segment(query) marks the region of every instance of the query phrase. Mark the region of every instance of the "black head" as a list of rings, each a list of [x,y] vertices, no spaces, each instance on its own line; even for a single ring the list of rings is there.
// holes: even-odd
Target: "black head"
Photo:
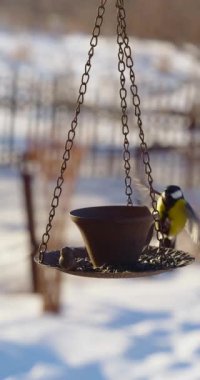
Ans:
[[[182,199],[184,198],[183,193],[180,187],[175,185],[169,185],[162,194],[162,198],[164,202],[167,207],[171,207],[175,204],[177,200]]]

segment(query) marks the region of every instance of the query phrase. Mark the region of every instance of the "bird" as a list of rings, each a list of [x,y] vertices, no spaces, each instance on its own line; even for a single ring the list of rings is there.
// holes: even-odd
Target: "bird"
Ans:
[[[168,185],[162,192],[154,191],[157,196],[157,203],[156,208],[158,212],[159,218],[159,222],[158,226],[161,231],[163,235],[163,241],[162,243],[164,247],[174,248],[176,243],[176,239],[180,232],[185,229],[193,241],[196,245],[200,245],[200,219],[199,217],[190,204],[185,198],[182,190],[179,186],[175,185]],[[140,195],[141,193],[138,186],[138,182],[137,180],[137,189]],[[147,191],[147,186],[142,184],[142,186],[145,186]],[[140,197],[138,195],[137,199]]]
[[[159,221],[159,226],[161,231],[163,235],[163,245],[166,247],[174,248],[175,246],[177,236],[184,228],[188,219],[188,210],[191,209],[188,202],[185,199],[182,191],[180,187],[175,185],[169,185],[159,196],[157,200],[157,206],[156,208],[158,212],[160,220]]]

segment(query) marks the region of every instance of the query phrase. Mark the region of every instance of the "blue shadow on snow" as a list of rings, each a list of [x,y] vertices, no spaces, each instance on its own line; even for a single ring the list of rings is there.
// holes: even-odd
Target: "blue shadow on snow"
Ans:
[[[116,316],[116,318],[106,325],[110,328],[116,329],[136,324],[147,320],[149,321],[167,319],[170,317],[170,314],[166,312],[154,312],[144,311],[146,312],[133,310],[134,311],[126,310],[120,310],[119,314]]]

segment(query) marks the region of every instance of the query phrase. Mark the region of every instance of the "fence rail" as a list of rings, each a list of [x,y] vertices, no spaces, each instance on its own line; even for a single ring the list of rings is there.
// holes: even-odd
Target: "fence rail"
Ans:
[[[46,158],[54,156],[56,161],[60,162],[65,142],[75,108],[76,96],[74,88],[76,88],[75,79],[71,76],[57,76],[53,78],[44,78],[17,70],[10,75],[0,78],[0,166],[19,166],[25,163],[30,167],[33,163],[37,167],[35,158],[40,150]],[[200,103],[199,82],[190,80],[173,89],[165,87],[162,82],[156,88],[155,83],[141,83],[142,92],[141,97],[144,129],[147,143],[153,152],[154,157],[159,156],[160,176],[162,177],[162,163],[167,154],[166,148],[170,157],[177,155],[180,162],[177,166],[181,168],[181,162],[187,161],[186,168],[189,161],[194,162],[198,161],[200,141]],[[87,149],[87,154],[80,167],[80,175],[87,176],[95,175],[99,176],[120,175],[122,168],[121,161],[123,140],[120,122],[120,111],[118,95],[118,86],[115,81],[107,87],[105,78],[105,98],[103,102],[95,90],[83,106],[77,131],[76,144]],[[130,144],[132,156],[136,161],[138,157],[139,142],[138,133],[133,111],[130,106],[129,118],[130,130]],[[176,177],[173,171],[177,171],[176,165],[168,162],[172,177]],[[113,91],[109,93],[111,87]],[[170,158],[172,163],[174,158]],[[169,152],[173,151],[173,155]]]

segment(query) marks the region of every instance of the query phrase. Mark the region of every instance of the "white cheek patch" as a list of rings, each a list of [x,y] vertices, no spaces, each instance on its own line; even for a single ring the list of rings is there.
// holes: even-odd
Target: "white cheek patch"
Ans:
[[[183,195],[181,191],[179,190],[176,191],[172,193],[171,192],[171,197],[174,199],[179,199],[183,197]]]

